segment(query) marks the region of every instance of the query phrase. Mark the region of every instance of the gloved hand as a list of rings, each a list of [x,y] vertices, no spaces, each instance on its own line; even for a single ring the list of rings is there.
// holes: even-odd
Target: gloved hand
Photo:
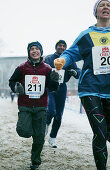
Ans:
[[[65,64],[66,62],[64,58],[58,58],[54,60],[54,65],[57,70],[61,70]]]
[[[17,82],[16,83],[15,88],[15,92],[19,94],[20,95],[24,94],[24,89],[21,83]]]
[[[51,70],[50,76],[51,80],[56,81],[54,82],[58,82],[59,78],[59,74],[57,72],[56,73],[54,69],[52,72]]]
[[[67,69],[68,74],[72,76],[77,76],[77,71],[73,69],[69,69],[68,71]]]

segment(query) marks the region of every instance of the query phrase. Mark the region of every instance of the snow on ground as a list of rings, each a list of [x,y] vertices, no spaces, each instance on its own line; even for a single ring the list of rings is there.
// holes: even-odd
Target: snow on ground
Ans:
[[[42,170],[96,170],[94,159],[92,153],[91,140],[92,142],[92,132],[87,119],[86,114],[80,114],[80,103],[79,103],[77,98],[75,98],[73,103],[73,98],[70,103],[67,101],[64,112],[62,123],[62,125],[59,131],[57,139],[58,148],[57,149],[53,149],[49,147],[48,142],[49,135],[46,136],[45,141],[44,147],[41,156],[42,160],[42,164],[39,169]],[[18,112],[17,107],[16,100],[12,103],[10,99],[1,99],[0,97],[0,170],[29,170],[30,162],[30,154],[31,150],[32,138],[27,139],[21,138],[18,136],[15,130],[16,129],[17,113]],[[110,155],[109,153],[108,162],[108,169],[106,170],[110,170]],[[110,145],[108,142],[108,152],[110,152]]]

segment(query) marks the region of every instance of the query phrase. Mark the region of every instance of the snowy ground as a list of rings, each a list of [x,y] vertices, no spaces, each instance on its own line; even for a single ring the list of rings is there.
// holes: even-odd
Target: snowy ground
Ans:
[[[89,125],[86,115],[87,114],[80,114],[79,111],[80,110],[78,101],[76,98],[76,102],[74,99],[74,105],[73,110],[71,106],[70,109],[67,102],[63,118],[62,125],[59,132],[57,139],[58,148],[57,149],[53,149],[48,146],[48,135],[45,140],[46,140],[41,156],[42,160],[42,165],[40,166],[40,170],[96,170],[92,153],[91,143],[92,137],[92,132]],[[1,99],[0,97],[0,170],[29,170],[30,162],[30,153],[31,149],[32,139],[27,139],[21,138],[17,135],[15,130],[17,118],[17,108],[16,99],[12,104],[10,100],[11,99]],[[110,155],[109,153],[108,162],[108,169],[106,170],[110,170]],[[108,142],[108,151],[110,154],[110,145]]]

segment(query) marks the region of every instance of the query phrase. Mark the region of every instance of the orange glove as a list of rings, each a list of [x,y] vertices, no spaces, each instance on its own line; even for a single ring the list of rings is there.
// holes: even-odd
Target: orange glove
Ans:
[[[65,58],[58,58],[54,60],[54,65],[57,70],[61,70],[65,64],[66,63]]]

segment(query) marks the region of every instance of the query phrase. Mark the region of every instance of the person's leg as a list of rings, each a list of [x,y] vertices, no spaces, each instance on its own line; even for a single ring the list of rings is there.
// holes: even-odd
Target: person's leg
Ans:
[[[48,133],[49,127],[51,123],[53,117],[55,116],[56,112],[56,108],[55,97],[55,93],[48,92],[50,91],[47,89],[48,95],[48,102],[47,113],[46,124],[45,137]]]
[[[44,142],[45,133],[46,121],[46,108],[37,108],[33,109],[34,111],[34,112],[32,116],[32,121],[33,131],[34,135],[32,136],[33,140],[32,148],[31,153],[31,158],[32,164],[37,165],[35,164],[39,165],[41,164],[41,160],[40,155],[43,148]]]
[[[55,116],[56,112],[56,108],[55,97],[55,93],[48,92],[50,91],[48,90],[47,89],[48,95],[48,102],[47,113],[46,124],[49,125],[50,125],[52,118]]]
[[[107,149],[106,140],[107,142],[107,127],[104,113],[103,111],[102,102],[100,98],[93,96],[86,96],[81,98],[82,105],[83,105],[85,110],[90,123],[91,127],[93,131],[94,136],[93,137],[92,145],[93,149],[93,153],[97,169],[100,170],[106,170],[107,156],[108,156]]]
[[[32,118],[31,109],[29,107],[25,107],[21,106],[23,107],[18,107],[19,110],[18,115],[18,119],[16,127],[16,130],[19,136],[21,137],[28,138],[32,136],[33,134],[32,122]]]
[[[108,135],[108,140],[110,143],[110,99],[102,99],[104,112],[105,112],[105,116],[107,125]]]
[[[60,87],[56,94],[55,100],[56,102],[56,116],[55,114],[54,118],[51,131],[50,136],[52,138],[56,138],[57,135],[60,127],[61,126],[61,122],[64,109],[66,97],[67,89],[66,84],[62,84],[61,86],[60,84]]]

